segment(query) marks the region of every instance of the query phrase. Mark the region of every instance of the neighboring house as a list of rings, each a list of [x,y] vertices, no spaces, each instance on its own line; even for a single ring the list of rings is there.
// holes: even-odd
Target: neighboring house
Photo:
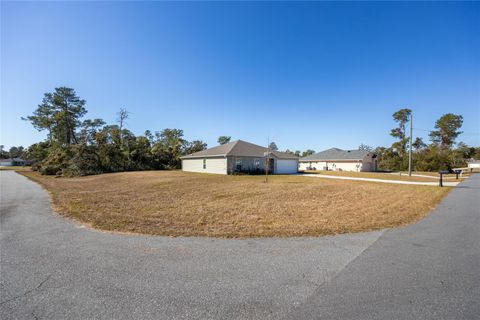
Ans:
[[[300,163],[299,170],[321,170],[344,171],[377,171],[377,155],[372,152],[361,150],[344,150],[336,148],[332,148],[300,159],[299,162]]]
[[[265,172],[267,160],[268,149],[264,147],[240,140],[221,145],[181,157],[183,171],[222,174],[232,174],[237,172],[254,173]],[[286,174],[297,173],[298,169],[298,157],[292,154],[275,151],[270,151],[268,156],[269,160],[268,172],[276,174]]]
[[[0,166],[22,166],[27,165],[28,161],[20,158],[10,158],[8,159],[0,159]]]
[[[468,167],[469,168],[480,168],[480,160],[472,159],[471,159],[467,161]]]

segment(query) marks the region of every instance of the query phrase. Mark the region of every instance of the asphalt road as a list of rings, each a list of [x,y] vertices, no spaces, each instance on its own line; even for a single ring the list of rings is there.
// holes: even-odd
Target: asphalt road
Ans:
[[[103,233],[84,228],[51,212],[48,196],[38,185],[12,172],[0,171],[1,188],[0,241],[0,319],[280,319],[446,319],[479,319],[480,310],[480,175],[473,176],[454,190],[436,210],[424,220],[409,227],[386,231],[318,238],[228,240],[201,238],[180,238],[136,236]]]
[[[322,285],[308,298],[285,316],[286,319],[449,319],[480,319],[480,174],[476,174],[455,188],[428,217],[416,224],[407,227],[388,230],[374,243],[332,279]]]

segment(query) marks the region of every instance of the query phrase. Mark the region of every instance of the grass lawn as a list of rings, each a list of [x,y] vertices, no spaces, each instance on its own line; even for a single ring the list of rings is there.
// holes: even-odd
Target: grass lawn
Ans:
[[[436,179],[425,177],[419,177],[413,176],[409,177],[407,173],[402,172],[402,174],[398,173],[392,174],[393,173],[375,172],[361,172],[339,171],[305,171],[305,173],[320,174],[324,175],[341,176],[376,179],[389,180],[411,181],[414,182],[434,182]],[[451,175],[444,175],[444,178],[451,180],[452,178],[455,179],[455,174]],[[429,176],[440,178],[438,174],[434,175],[434,174],[430,172]],[[413,174],[424,174],[419,172],[413,172]],[[464,178],[466,177],[464,174]]]
[[[392,185],[367,182],[314,179],[300,176],[269,176],[269,183],[263,183],[264,176],[229,176],[187,173],[179,171],[145,171],[141,172],[116,173],[76,178],[56,178],[49,176],[42,176],[36,172],[21,172],[27,177],[42,184],[51,194],[55,211],[89,226],[105,230],[176,236],[251,237],[278,236],[313,236],[381,229],[412,223],[424,217],[446,194],[451,188],[408,185]]]
[[[7,170],[22,171],[31,171],[31,167],[29,166],[0,166],[0,170]]]

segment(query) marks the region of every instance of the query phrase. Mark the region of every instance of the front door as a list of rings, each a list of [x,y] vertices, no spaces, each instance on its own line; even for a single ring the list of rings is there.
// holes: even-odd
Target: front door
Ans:
[[[267,167],[268,173],[273,173],[274,171],[274,160],[273,158],[269,158],[268,160],[268,164]]]

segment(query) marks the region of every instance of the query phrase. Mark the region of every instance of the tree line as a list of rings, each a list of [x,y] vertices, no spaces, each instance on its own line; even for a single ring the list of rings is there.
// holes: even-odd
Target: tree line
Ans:
[[[181,167],[181,156],[206,149],[208,144],[201,140],[186,141],[182,129],[168,128],[153,132],[148,130],[142,135],[137,136],[125,127],[130,113],[122,107],[117,114],[116,123],[108,124],[103,119],[86,119],[86,101],[78,97],[74,89],[60,86],[50,93],[46,93],[33,114],[22,119],[30,122],[36,130],[47,132],[47,139],[32,145],[25,150],[23,147],[13,147],[6,151],[0,146],[0,158],[21,157],[34,161],[33,169],[39,171],[43,174],[73,176],[125,171],[177,169]],[[460,129],[463,123],[463,116],[449,113],[444,115],[436,121],[434,128],[430,133],[430,145],[417,136],[412,144],[413,151],[413,169],[421,171],[429,171],[449,169],[453,167],[465,166],[467,158],[480,158],[480,148],[471,147],[462,142],[455,143],[456,138],[462,133]],[[380,168],[386,170],[406,170],[408,166],[409,135],[407,131],[412,111],[406,108],[393,113],[393,119],[396,125],[389,134],[397,140],[389,147],[379,147],[375,148],[362,144],[359,149],[377,153]],[[286,152],[302,157],[314,154],[315,150],[293,151],[287,149]],[[231,136],[219,136],[217,143],[224,144],[231,142]],[[278,150],[276,143],[271,141],[269,148],[274,151]]]
[[[74,89],[65,87],[55,88],[54,92],[45,94],[42,101],[32,115],[22,119],[30,122],[37,130],[47,132],[47,140],[32,145],[25,151],[24,155],[27,159],[35,161],[34,170],[38,170],[43,174],[72,176],[125,171],[175,169],[180,168],[181,164],[180,156],[203,150],[207,147],[206,143],[200,140],[188,141],[184,138],[183,130],[167,128],[156,132],[147,131],[142,135],[137,136],[125,127],[129,116],[128,110],[122,108],[118,113],[117,123],[107,124],[103,119],[83,119],[87,112],[85,107],[86,101],[78,97]]]
[[[16,158],[20,158],[24,157],[25,154],[25,150],[23,146],[12,146],[8,151],[4,149],[4,145],[0,145],[0,159]]]
[[[453,168],[464,167],[467,165],[466,161],[471,158],[480,158],[480,147],[469,146],[462,142],[456,143],[456,139],[462,132],[460,130],[463,124],[463,116],[449,113],[448,113],[441,116],[434,124],[434,129],[429,132],[430,143],[426,143],[419,137],[412,138],[412,169],[418,171],[427,171],[450,170]],[[360,146],[374,152],[378,155],[379,163],[379,168],[386,170],[397,171],[403,171],[408,169],[408,154],[410,147],[410,136],[407,132],[411,119],[412,109],[405,108],[397,111],[392,115],[393,119],[397,126],[391,130],[390,135],[397,140],[389,147],[377,147],[376,149],[366,146]]]

